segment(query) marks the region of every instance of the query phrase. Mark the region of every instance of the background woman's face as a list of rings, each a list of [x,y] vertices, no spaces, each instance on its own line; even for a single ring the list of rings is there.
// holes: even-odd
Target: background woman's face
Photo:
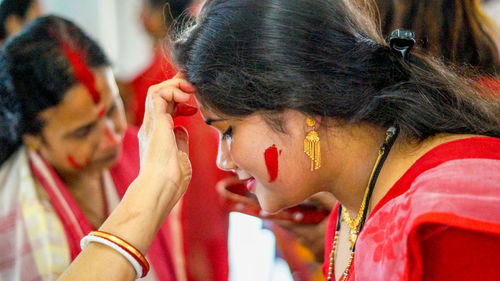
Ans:
[[[126,124],[123,106],[113,75],[109,66],[92,70],[96,80],[95,87],[99,96],[98,100],[90,94],[88,89],[81,84],[76,84],[65,93],[61,102],[56,106],[43,111],[40,116],[45,122],[41,134],[35,137],[39,151],[55,169],[61,173],[79,173],[87,171],[98,171],[111,166],[115,163],[121,150],[121,144]]]
[[[283,113],[286,133],[279,132],[270,127],[260,114],[255,114],[242,118],[221,117],[214,113],[201,107],[201,111],[206,121],[220,132],[220,140],[217,164],[221,169],[234,171],[241,180],[247,180],[247,186],[257,197],[262,208],[268,212],[275,212],[286,207],[298,204],[317,192],[315,186],[317,179],[317,174],[309,171],[310,161],[303,151],[303,141],[306,133],[305,128],[305,116],[297,111],[288,110]]]

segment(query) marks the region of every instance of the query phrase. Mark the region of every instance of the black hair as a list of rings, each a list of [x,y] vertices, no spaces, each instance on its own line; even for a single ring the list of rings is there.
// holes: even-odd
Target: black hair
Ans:
[[[353,7],[355,1],[304,0],[208,0],[197,20],[175,39],[173,55],[180,69],[186,73],[187,79],[197,88],[200,101],[210,109],[225,115],[241,117],[254,113],[264,113],[263,117],[273,116],[285,109],[294,109],[309,115],[320,115],[348,123],[366,122],[385,128],[394,125],[400,130],[400,136],[408,140],[420,141],[439,133],[476,134],[500,137],[499,101],[487,98],[485,89],[483,95],[478,94],[472,83],[449,71],[437,62],[414,51],[408,63],[390,48],[360,7]]]
[[[164,9],[165,17],[168,21],[169,22],[177,19],[183,14],[186,9],[188,9],[191,2],[191,0],[146,0],[149,2],[150,6],[156,8],[160,9]],[[166,8],[167,4],[169,9]]]
[[[417,45],[428,53],[458,66],[469,66],[475,68],[479,75],[495,75],[500,76],[500,58],[499,47],[495,42],[495,38],[500,35],[494,32],[497,28],[492,19],[488,18],[482,9],[480,0],[376,0],[380,17],[383,34],[387,36],[394,28],[401,28],[410,29],[415,32],[418,38]]]
[[[29,8],[33,2],[33,0],[2,0],[0,7],[0,40],[4,40],[7,36],[7,32],[5,27],[6,21],[9,16],[13,15],[17,16],[22,19],[24,19]]]
[[[38,135],[43,127],[43,121],[39,116],[40,112],[59,104],[67,90],[77,83],[71,63],[63,50],[63,45],[68,46],[83,57],[84,62],[90,67],[106,66],[111,65],[101,48],[78,27],[70,21],[56,16],[45,16],[37,19],[30,23],[18,34],[14,36],[5,43],[0,50],[0,125],[0,163],[6,160],[17,148],[21,143],[23,134]]]

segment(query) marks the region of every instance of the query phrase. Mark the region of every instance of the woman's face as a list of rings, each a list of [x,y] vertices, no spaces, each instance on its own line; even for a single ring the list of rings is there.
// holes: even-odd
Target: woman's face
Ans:
[[[166,36],[167,28],[167,23],[171,19],[165,19],[164,9],[158,8],[152,6],[149,0],[143,0],[140,13],[140,19],[144,28],[147,33],[155,39],[160,40],[158,39],[162,39]]]
[[[122,140],[126,124],[123,106],[113,75],[109,67],[103,67],[92,70],[95,77],[95,89],[99,97],[92,96],[89,90],[81,84],[76,84],[65,93],[62,100],[57,106],[45,110],[39,114],[44,123],[41,133],[37,136],[28,136],[27,141],[31,142],[50,164],[59,172],[63,174],[71,174],[95,171],[100,171],[113,165],[120,153]]]
[[[260,114],[255,114],[242,118],[235,118],[218,115],[200,106],[200,109],[207,124],[211,125],[220,132],[219,149],[217,163],[219,168],[235,172],[241,180],[246,180],[248,189],[256,195],[263,210],[271,213],[298,204],[320,190],[315,189],[318,185],[318,173],[310,172],[310,160],[303,151],[303,141],[307,133],[307,129],[304,115],[294,110],[288,110],[283,113],[284,127],[284,132],[279,132],[271,127]]]

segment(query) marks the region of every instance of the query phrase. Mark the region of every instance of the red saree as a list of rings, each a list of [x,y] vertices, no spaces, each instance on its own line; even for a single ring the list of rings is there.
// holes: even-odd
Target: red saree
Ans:
[[[386,281],[397,280],[413,281],[422,280],[497,280],[500,275],[500,212],[500,139],[487,137],[476,137],[445,143],[431,150],[418,160],[396,183],[372,211],[358,239],[352,268],[348,280],[382,280]],[[325,241],[325,255],[330,254],[338,210],[338,206],[332,211]],[[328,263],[322,269],[327,273]]]

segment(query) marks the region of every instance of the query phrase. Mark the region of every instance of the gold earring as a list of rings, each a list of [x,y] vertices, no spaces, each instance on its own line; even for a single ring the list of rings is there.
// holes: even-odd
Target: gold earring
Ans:
[[[306,136],[304,140],[304,151],[311,160],[311,171],[313,171],[320,168],[321,166],[320,140],[318,134],[315,130],[314,127],[316,123],[312,118],[308,117],[307,116],[306,121],[307,126],[312,127],[312,129]]]
[[[27,145],[29,148],[30,149],[34,151],[38,151],[38,146],[32,143],[27,143]]]

